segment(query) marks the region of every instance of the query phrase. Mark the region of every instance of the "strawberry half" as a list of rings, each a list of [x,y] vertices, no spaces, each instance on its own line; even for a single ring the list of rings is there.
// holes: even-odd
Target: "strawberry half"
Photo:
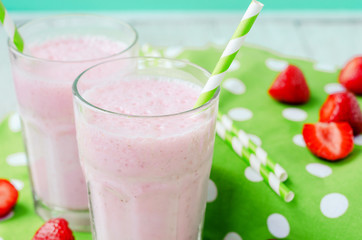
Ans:
[[[360,95],[362,95],[362,56],[358,56],[349,61],[344,67],[341,71],[339,77],[339,81],[345,88],[354,93]]]
[[[8,180],[4,179],[0,179],[0,217],[6,216],[13,208],[15,205],[17,201],[18,197],[18,192],[16,189]]]
[[[32,239],[33,240],[74,240],[74,237],[71,230],[68,226],[68,222],[65,219],[61,218],[56,218],[48,221],[39,228]]]
[[[348,122],[352,128],[355,136],[362,132],[362,113],[356,98],[352,93],[348,92],[339,92],[341,93],[336,93],[328,96],[326,100],[322,106],[319,115],[320,115],[319,122]]]
[[[344,158],[350,154],[353,149],[353,138],[352,129],[349,124],[344,122],[338,123],[323,123],[319,122],[314,124],[304,124],[303,131],[302,131],[304,140],[309,150],[315,155],[321,158],[332,161],[338,160]]]
[[[275,99],[281,102],[292,104],[300,104],[305,103],[309,100],[310,92],[307,83],[303,74],[301,70],[297,67],[293,65],[289,65],[286,69],[279,74],[274,81],[268,91],[269,94]]]

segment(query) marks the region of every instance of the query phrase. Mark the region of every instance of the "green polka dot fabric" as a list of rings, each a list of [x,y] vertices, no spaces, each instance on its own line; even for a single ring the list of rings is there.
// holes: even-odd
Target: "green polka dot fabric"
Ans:
[[[313,156],[305,146],[301,132],[304,122],[317,122],[319,109],[329,93],[345,90],[337,83],[338,69],[334,66],[282,56],[266,50],[248,46],[244,46],[232,64],[222,84],[222,91],[220,97],[220,110],[231,118],[237,126],[247,132],[256,144],[261,145],[268,153],[270,157],[280,164],[287,170],[289,177],[285,183],[296,193],[295,199],[287,204],[265,184],[260,175],[244,163],[222,139],[216,137],[213,165],[208,188],[209,192],[203,234],[203,240],[221,240],[302,239],[316,240],[325,239],[361,239],[362,213],[362,192],[361,188],[362,176],[362,135],[355,137],[355,147],[350,156],[340,162],[327,162]],[[20,119],[17,114],[11,114],[0,123],[0,177],[9,179],[20,192],[19,201],[12,213],[0,220],[0,240],[15,240],[30,239],[43,222],[34,212],[23,144],[22,144]],[[306,105],[292,106],[279,103],[268,97],[267,90],[278,73],[286,67],[288,63],[296,65],[303,71],[311,90],[311,99]],[[142,48],[143,55],[160,56],[189,60],[211,71],[222,52],[222,48],[211,46],[201,50],[176,47],[157,49],[146,46]],[[76,240],[91,240],[91,234],[75,232]],[[357,99],[362,105],[362,97]]]

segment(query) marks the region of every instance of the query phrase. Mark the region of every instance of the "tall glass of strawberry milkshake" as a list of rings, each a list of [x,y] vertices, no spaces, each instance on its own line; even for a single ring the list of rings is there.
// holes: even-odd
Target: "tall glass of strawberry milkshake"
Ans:
[[[210,75],[207,71],[193,64],[175,60],[157,58],[135,57],[102,63],[83,72],[73,84],[76,128],[80,158],[88,186],[92,225],[93,239],[104,240],[138,240],[142,239],[153,240],[193,240],[200,239],[200,231],[206,204],[207,187],[212,161],[215,130],[215,123],[218,106],[218,90],[210,101],[199,108],[193,109],[196,100]]]
[[[13,76],[18,103],[18,108],[23,122],[23,135],[26,147],[36,212],[45,220],[57,216],[66,218],[74,230],[89,231],[90,227],[86,184],[80,165],[76,141],[71,88],[74,79],[83,71],[89,67],[102,61],[120,57],[133,56],[137,54],[137,34],[131,26],[119,20],[93,15],[61,15],[33,21],[21,26],[19,30],[24,39],[26,50],[22,54],[9,42],[9,49]]]

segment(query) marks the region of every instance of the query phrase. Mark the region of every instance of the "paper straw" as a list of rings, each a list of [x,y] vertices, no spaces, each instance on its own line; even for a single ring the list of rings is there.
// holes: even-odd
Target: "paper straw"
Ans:
[[[19,52],[23,52],[24,48],[24,44],[23,39],[19,33],[16,26],[10,17],[3,4],[0,0],[0,21],[3,25],[5,31],[8,36]]]
[[[219,110],[218,117],[218,118],[227,130],[238,136],[239,140],[241,141],[242,145],[248,149],[256,155],[258,159],[260,159],[262,164],[272,171],[280,181],[284,182],[288,177],[288,175],[285,169],[279,164],[272,160],[264,149],[256,145],[244,131],[235,127],[232,120],[227,116],[228,115],[222,114]]]
[[[219,121],[217,121],[216,126],[216,131],[219,136],[232,148],[237,155],[243,159],[246,164],[247,164],[257,172],[261,175],[265,183],[278,195],[282,197],[285,202],[289,202],[293,200],[295,195],[288,187],[277,178],[275,174],[268,169],[263,165],[261,163],[259,159],[254,154],[249,152],[242,144],[239,138],[232,134],[231,132],[227,131],[223,124]]]
[[[241,20],[241,21],[235,32],[226,47],[222,55],[216,65],[213,71],[211,76],[208,80],[201,93],[194,107],[198,107],[204,104],[210,100],[213,96],[220,84],[231,64],[237,54],[245,39],[247,35],[255,21],[259,13],[264,5],[256,0],[252,0],[252,1]]]

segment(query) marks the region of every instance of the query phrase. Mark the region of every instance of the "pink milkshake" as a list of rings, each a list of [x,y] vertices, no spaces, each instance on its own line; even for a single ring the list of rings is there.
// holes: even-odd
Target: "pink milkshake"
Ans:
[[[113,36],[107,36],[107,24],[110,24],[108,31],[117,31],[111,24],[125,26],[124,23],[116,22],[100,17],[88,15],[67,15],[69,16],[54,17],[29,23],[20,29],[25,39],[27,49],[25,54],[17,52],[14,48],[10,46],[10,53],[12,64],[14,82],[18,101],[18,107],[23,123],[23,132],[27,153],[36,210],[39,215],[45,219],[57,216],[65,217],[75,230],[89,230],[88,204],[86,183],[79,162],[74,123],[71,86],[76,77],[83,71],[89,67],[104,60],[119,56],[130,56],[135,54],[135,48],[130,48],[128,43]],[[100,20],[102,26],[91,25]],[[104,26],[103,32],[98,30]]]
[[[142,239],[153,240],[198,240],[206,202],[207,188],[213,153],[215,119],[217,111],[218,92],[211,101],[198,109],[191,110],[201,90],[209,75],[206,71],[194,65],[167,59],[143,58],[130,58],[99,65],[85,72],[73,85],[76,125],[80,159],[87,181],[90,197],[94,239],[103,240],[138,240]],[[120,66],[129,65],[126,72],[124,68],[118,73],[104,74],[104,77],[97,81],[91,76],[115,62]]]

